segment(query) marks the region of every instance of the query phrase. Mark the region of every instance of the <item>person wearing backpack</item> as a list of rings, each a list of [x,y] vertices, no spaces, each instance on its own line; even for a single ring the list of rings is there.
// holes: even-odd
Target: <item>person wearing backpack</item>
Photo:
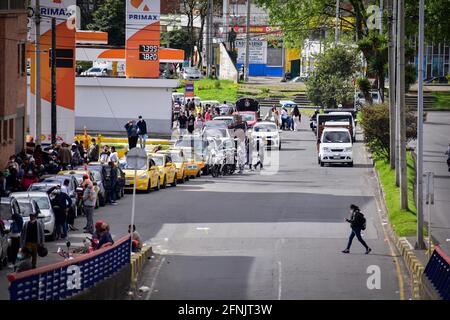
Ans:
[[[361,231],[366,229],[366,220],[364,216],[361,212],[359,207],[353,204],[352,203],[350,207],[351,215],[350,219],[346,219],[350,224],[352,231],[350,235],[346,249],[341,252],[345,253],[349,253],[352,242],[354,237],[356,236],[360,243],[364,246],[366,250],[365,254],[369,254],[371,251],[371,249],[362,238]]]

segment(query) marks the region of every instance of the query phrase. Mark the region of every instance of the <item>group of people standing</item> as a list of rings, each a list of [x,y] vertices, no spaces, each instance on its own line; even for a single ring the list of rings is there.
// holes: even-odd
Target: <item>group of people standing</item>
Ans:
[[[270,112],[266,115],[265,120],[270,120],[274,122],[282,130],[286,130],[297,131],[300,129],[301,117],[301,113],[297,105],[290,111],[287,110],[287,108],[283,107],[280,112],[275,105],[271,108]]]
[[[146,144],[146,140],[148,137],[148,131],[146,121],[141,117],[143,116],[139,116],[138,121],[134,120],[130,120],[125,126],[127,133],[129,147],[130,151],[131,149],[136,147],[138,141],[139,139],[140,147],[144,149]]]

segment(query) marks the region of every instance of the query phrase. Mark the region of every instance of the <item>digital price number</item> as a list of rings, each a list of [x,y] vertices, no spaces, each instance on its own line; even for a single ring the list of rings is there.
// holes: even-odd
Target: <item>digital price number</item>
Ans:
[[[150,61],[154,61],[158,60],[158,53],[159,47],[156,45],[140,45],[139,48],[139,59],[142,60]]]

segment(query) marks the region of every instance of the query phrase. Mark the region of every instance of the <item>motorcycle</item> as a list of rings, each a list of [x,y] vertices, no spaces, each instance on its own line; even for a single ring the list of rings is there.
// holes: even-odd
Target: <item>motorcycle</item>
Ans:
[[[98,249],[97,248],[99,240],[95,238],[91,238],[87,237],[83,240],[83,246],[78,248],[73,249],[72,252],[70,251],[71,243],[72,242],[68,241],[66,243],[67,250],[65,250],[60,247],[59,246],[56,253],[65,259],[66,260],[70,260],[74,259],[74,254],[88,254],[93,252]]]

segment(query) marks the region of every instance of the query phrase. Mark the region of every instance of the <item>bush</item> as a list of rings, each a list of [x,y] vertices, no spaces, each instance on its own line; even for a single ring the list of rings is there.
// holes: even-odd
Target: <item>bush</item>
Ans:
[[[373,154],[377,156],[379,159],[388,160],[390,152],[390,141],[389,118],[389,104],[380,104],[364,108],[362,111],[362,119],[361,124],[364,131],[366,142]],[[412,110],[406,110],[406,137],[407,143],[416,138],[417,128],[417,119]]]

